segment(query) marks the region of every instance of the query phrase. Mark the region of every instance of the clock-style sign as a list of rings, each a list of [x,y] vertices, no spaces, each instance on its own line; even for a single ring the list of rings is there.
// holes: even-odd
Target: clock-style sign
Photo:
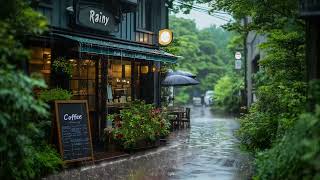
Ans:
[[[164,46],[168,45],[172,42],[173,38],[173,34],[171,30],[167,29],[162,29],[164,30],[160,30],[159,33],[159,44]]]

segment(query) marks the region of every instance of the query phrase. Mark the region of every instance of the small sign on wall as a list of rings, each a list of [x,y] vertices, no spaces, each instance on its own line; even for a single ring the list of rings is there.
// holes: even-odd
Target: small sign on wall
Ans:
[[[166,46],[170,44],[173,40],[173,34],[171,30],[167,29],[162,29],[164,30],[160,30],[159,33],[159,44],[163,46]]]
[[[235,55],[236,60],[240,60],[242,57],[242,56],[241,52],[236,52]]]
[[[68,101],[55,101],[56,118],[58,133],[59,144],[60,152],[62,157],[65,162],[71,162],[89,160],[93,160],[93,152],[91,134],[89,119],[88,105],[86,100],[72,100]]]
[[[235,69],[240,70],[242,67],[242,61],[240,60],[235,60]]]

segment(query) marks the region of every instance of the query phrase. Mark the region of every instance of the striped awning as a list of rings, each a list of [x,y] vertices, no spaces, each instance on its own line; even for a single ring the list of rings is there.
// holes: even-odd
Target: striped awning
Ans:
[[[108,55],[112,56],[125,57],[135,59],[140,59],[145,60],[156,61],[161,62],[176,63],[177,57],[173,55],[162,50],[157,49],[153,49],[139,46],[122,44],[113,42],[100,40],[81,37],[61,34],[55,34],[57,35],[73,41],[79,42],[79,52],[84,53],[88,53],[102,55]]]

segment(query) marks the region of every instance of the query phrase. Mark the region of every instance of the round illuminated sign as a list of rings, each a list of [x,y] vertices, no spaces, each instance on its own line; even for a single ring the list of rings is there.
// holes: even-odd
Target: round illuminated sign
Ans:
[[[173,36],[172,31],[168,29],[163,29],[165,30],[161,30],[159,33],[159,44],[162,45],[168,45],[172,42],[173,38]]]

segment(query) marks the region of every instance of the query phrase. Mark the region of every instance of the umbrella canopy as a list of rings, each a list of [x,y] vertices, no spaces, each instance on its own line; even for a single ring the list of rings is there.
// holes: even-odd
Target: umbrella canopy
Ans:
[[[169,71],[167,76],[176,75],[180,75],[189,77],[194,78],[197,76],[189,72],[185,71],[178,70],[176,71]]]
[[[169,75],[162,81],[162,85],[165,86],[185,86],[196,85],[200,83],[200,82],[190,77],[181,75]]]

